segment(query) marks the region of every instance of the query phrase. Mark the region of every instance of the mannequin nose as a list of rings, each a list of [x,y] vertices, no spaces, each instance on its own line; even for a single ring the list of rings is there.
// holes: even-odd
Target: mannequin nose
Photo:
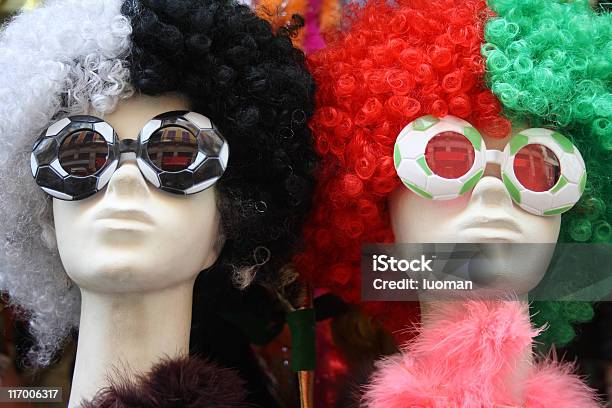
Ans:
[[[140,195],[148,193],[148,188],[147,183],[137,165],[135,153],[122,153],[120,161],[117,169],[113,174],[108,182],[107,191],[108,194],[121,195]]]
[[[476,185],[473,190],[470,200],[470,205],[475,204],[479,204],[486,207],[512,207],[513,203],[508,191],[503,183],[499,178],[491,176],[484,176]]]

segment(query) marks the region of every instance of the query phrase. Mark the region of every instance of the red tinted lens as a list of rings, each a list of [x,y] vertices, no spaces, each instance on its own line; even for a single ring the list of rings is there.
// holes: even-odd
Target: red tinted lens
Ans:
[[[108,157],[108,145],[103,136],[98,133],[91,130],[80,130],[69,135],[62,141],[59,152],[59,161],[62,168],[71,175],[81,177],[89,176],[94,174],[106,164]]]
[[[466,174],[471,168],[474,162],[475,151],[472,144],[463,134],[451,131],[446,131],[438,134],[431,139],[426,146],[425,157],[427,163],[432,172],[443,178],[454,179]]]
[[[163,171],[176,172],[186,169],[196,158],[198,150],[197,138],[190,132],[184,128],[176,126],[170,126],[158,130],[150,137],[147,143],[147,152],[150,159],[156,167]]]
[[[529,144],[520,149],[515,156],[513,166],[515,174],[519,182],[526,188],[532,191],[541,192],[550,190],[557,182],[560,176],[561,171],[559,161],[554,153],[549,149],[543,145],[537,144]]]

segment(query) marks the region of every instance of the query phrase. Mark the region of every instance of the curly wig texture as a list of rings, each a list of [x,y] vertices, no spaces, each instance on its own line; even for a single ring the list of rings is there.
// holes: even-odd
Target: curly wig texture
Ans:
[[[586,243],[612,243],[612,168],[609,162],[612,151],[612,12],[597,14],[586,1],[567,2],[544,0],[490,0],[489,5],[499,15],[486,23],[483,50],[487,65],[488,81],[493,92],[502,102],[507,116],[513,120],[526,121],[535,126],[557,129],[569,137],[582,153],[587,167],[588,176],[585,192],[575,208],[563,215],[559,241]],[[591,305],[584,302],[552,302],[536,302],[535,324],[541,325],[548,323],[551,327],[542,333],[540,339],[548,343],[566,344],[576,335],[570,323],[590,320],[593,314]]]
[[[483,0],[433,2],[406,0],[393,5],[383,1],[368,2],[363,8],[351,7],[345,20],[350,29],[335,33],[328,38],[327,47],[310,57],[310,66],[318,86],[316,111],[311,124],[315,137],[316,149],[322,159],[314,200],[316,204],[312,217],[305,230],[307,250],[295,258],[301,272],[318,286],[328,288],[348,302],[357,304],[360,300],[360,243],[394,241],[386,198],[400,183],[394,168],[392,154],[396,136],[407,123],[428,113],[440,117],[450,114],[469,121],[492,137],[505,137],[512,128],[508,120],[501,116],[501,105],[484,83],[485,66],[480,50],[483,39],[484,18],[491,13]],[[417,308],[414,303],[386,302],[366,302],[364,308],[380,320],[392,331],[403,329],[410,320],[406,315]]]
[[[374,0],[362,7],[349,9],[345,29],[329,35],[326,48],[310,57],[310,65],[318,85],[317,110],[311,124],[315,137],[316,148],[322,159],[312,219],[306,226],[306,251],[296,257],[296,261],[307,279],[341,296],[349,303],[360,303],[360,243],[394,242],[387,205],[388,194],[401,184],[393,167],[392,152],[396,136],[405,125],[419,116],[430,114],[440,117],[449,114],[468,120],[490,137],[505,137],[511,130],[511,119],[554,129],[572,137],[586,160],[589,178],[585,195],[573,210],[563,215],[561,241],[610,242],[610,191],[611,187],[608,160],[612,128],[611,69],[610,15],[596,15],[585,2],[551,2],[544,0],[492,0],[493,10],[483,1],[445,1],[400,0],[395,4]],[[589,320],[593,313],[591,305],[583,302],[534,302],[535,323],[539,326],[549,323],[551,327],[540,338],[548,343],[565,344],[576,335],[570,323]],[[365,302],[364,309],[379,320],[401,340],[406,332],[401,330],[410,321],[409,312],[415,305],[396,302],[384,304]]]
[[[28,153],[38,133],[58,117],[90,111],[102,115],[113,111],[118,101],[137,92],[151,96],[174,91],[187,97],[193,110],[209,116],[228,140],[232,152],[225,175],[217,184],[225,247],[215,265],[199,275],[193,301],[207,310],[219,310],[241,296],[239,289],[260,285],[276,290],[287,282],[281,267],[289,261],[300,232],[303,216],[309,210],[315,160],[307,122],[314,110],[314,82],[307,70],[302,52],[293,47],[287,33],[274,34],[269,24],[255,15],[248,7],[231,0],[177,1],[139,0],[55,0],[34,11],[21,14],[5,27],[0,36],[0,175],[2,232],[0,290],[8,292],[12,303],[27,312],[36,344],[32,361],[45,366],[68,333],[78,325],[80,298],[78,288],[67,279],[58,255],[52,218],[51,199],[39,190],[30,176]]]

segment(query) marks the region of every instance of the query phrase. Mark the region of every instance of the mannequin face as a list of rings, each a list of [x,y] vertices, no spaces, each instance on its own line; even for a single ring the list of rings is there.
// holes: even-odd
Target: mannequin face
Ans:
[[[436,201],[423,198],[401,185],[389,196],[389,205],[392,227],[397,243],[504,243],[555,243],[558,238],[561,219],[560,215],[544,217],[531,214],[514,204],[501,179],[499,165],[488,164],[482,177],[472,191],[452,200]],[[525,256],[517,256],[510,254],[496,254],[499,267],[487,272],[488,276],[471,277],[477,282],[492,288],[513,289],[519,294],[524,293],[536,286],[543,276],[549,264],[552,251],[542,254],[543,248],[539,246]],[[484,140],[488,149],[502,150],[510,138],[496,139],[484,136]]]
[[[117,169],[103,190],[86,199],[72,202],[53,199],[53,211],[58,247],[63,265],[69,276],[79,287],[98,292],[109,293],[141,292],[161,289],[183,283],[194,281],[200,271],[211,266],[217,258],[221,246],[220,231],[220,215],[216,205],[217,195],[214,187],[192,195],[181,196],[159,190],[146,181],[137,166],[135,158],[124,154]],[[169,94],[159,97],[135,96],[120,103],[115,112],[103,118],[117,131],[119,139],[136,139],[141,128],[155,115],[174,110],[190,110],[187,101],[178,95]],[[101,218],[101,214],[106,211],[128,211],[123,213],[117,213]]]

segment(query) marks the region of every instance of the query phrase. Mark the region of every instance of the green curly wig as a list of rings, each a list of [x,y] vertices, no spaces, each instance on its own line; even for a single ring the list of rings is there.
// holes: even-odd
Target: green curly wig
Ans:
[[[485,28],[485,43],[481,49],[486,61],[489,86],[502,103],[508,118],[514,121],[527,122],[532,127],[543,127],[555,129],[569,137],[582,153],[587,167],[588,179],[584,194],[575,207],[563,215],[559,242],[612,243],[612,207],[611,203],[612,191],[612,52],[612,12],[595,12],[586,0],[489,0],[488,4],[498,15],[488,21]],[[585,302],[539,301],[532,304],[533,322],[539,326],[547,324],[551,326],[538,339],[546,345],[566,345],[576,334],[571,324],[590,320],[594,314],[592,304]]]

